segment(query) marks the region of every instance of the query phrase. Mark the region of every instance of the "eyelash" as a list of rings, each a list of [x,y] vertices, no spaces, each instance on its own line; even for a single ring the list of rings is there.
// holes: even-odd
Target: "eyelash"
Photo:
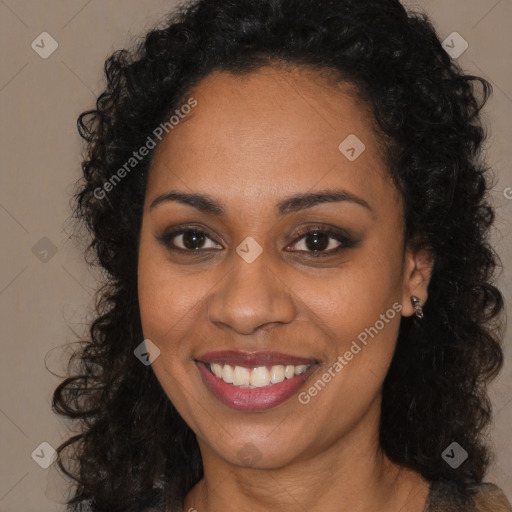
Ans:
[[[329,251],[310,251],[306,250],[294,251],[304,254],[306,254],[314,258],[331,256],[340,252],[344,249],[353,248],[358,243],[347,234],[323,228],[322,226],[310,226],[300,230],[291,246],[296,245],[309,234],[315,234],[326,235],[340,243],[338,247]],[[218,243],[206,234],[206,232],[199,228],[194,226],[187,226],[164,234],[157,239],[162,243],[171,251],[189,255],[196,256],[203,252],[211,250],[218,251],[221,249],[184,249],[174,246],[172,242],[174,238],[185,233],[192,232],[203,235],[214,243]]]

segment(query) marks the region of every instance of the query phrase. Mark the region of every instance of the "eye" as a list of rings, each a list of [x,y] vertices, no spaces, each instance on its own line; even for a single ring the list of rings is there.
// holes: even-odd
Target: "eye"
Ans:
[[[197,228],[191,227],[187,227],[167,233],[158,238],[170,250],[185,253],[200,252],[200,250],[205,250],[212,249],[216,250],[223,248],[217,244],[203,231]],[[210,245],[207,244],[209,240]]]
[[[298,252],[302,252],[314,257],[329,256],[339,252],[344,249],[354,247],[356,243],[349,235],[342,232],[338,232],[320,227],[309,227],[299,232],[299,237],[292,245],[288,247]]]
[[[285,250],[293,252],[304,253],[309,256],[316,257],[329,256],[339,252],[344,249],[357,246],[357,242],[350,237],[345,231],[336,231],[317,226],[310,227],[300,230],[294,243]],[[212,250],[221,250],[224,248],[215,242],[206,232],[193,226],[186,226],[163,234],[157,239],[165,245],[168,250],[185,254],[192,255]]]

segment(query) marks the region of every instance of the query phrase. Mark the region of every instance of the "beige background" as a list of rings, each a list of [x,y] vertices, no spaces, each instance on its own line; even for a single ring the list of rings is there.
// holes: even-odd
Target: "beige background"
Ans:
[[[65,1],[0,0],[0,42],[3,52],[0,68],[1,153],[0,222],[2,245],[0,272],[0,308],[2,331],[0,426],[1,459],[0,474],[0,512],[64,512],[63,497],[68,487],[54,465],[44,470],[30,456],[34,452],[48,456],[48,448],[38,448],[43,441],[56,448],[67,435],[65,422],[50,411],[51,395],[60,380],[45,368],[62,375],[65,360],[59,347],[76,339],[73,331],[82,334],[96,281],[92,272],[85,265],[79,248],[69,240],[69,202],[73,184],[79,176],[81,144],[75,128],[78,114],[91,106],[103,85],[102,69],[104,60],[113,50],[129,45],[131,39],[162,19],[174,3],[166,0],[69,0]],[[506,189],[512,186],[512,145],[509,140],[512,124],[512,0],[415,0],[407,3],[427,10],[442,40],[456,30],[470,45],[458,59],[465,70],[485,77],[493,83],[495,92],[485,111],[486,121],[490,128],[488,161],[497,172],[493,196],[498,216],[495,241],[505,268],[500,280],[509,305],[512,298],[512,189]],[[506,366],[491,391],[495,407],[495,424],[491,433],[498,459],[486,479],[498,483],[512,499],[512,348],[510,327],[506,337]],[[46,59],[41,58],[30,45],[43,32],[48,32],[58,43],[58,49]]]

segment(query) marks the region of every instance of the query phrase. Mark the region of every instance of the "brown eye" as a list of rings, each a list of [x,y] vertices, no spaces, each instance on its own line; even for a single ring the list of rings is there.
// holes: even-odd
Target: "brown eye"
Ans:
[[[301,237],[294,245],[296,250],[310,252],[330,252],[337,249],[341,244],[339,241],[325,232],[311,231]]]
[[[206,238],[205,234],[197,231],[186,231],[181,235],[182,239],[182,243],[185,248],[193,250],[201,248]]]
[[[165,244],[170,250],[185,252],[199,252],[200,250],[217,249],[222,247],[217,244],[203,231],[192,228],[185,228],[165,234],[159,238],[161,242]],[[208,246],[208,242],[210,242],[210,246]]]
[[[318,232],[311,232],[304,237],[305,243],[306,248],[311,251],[324,251],[328,248],[329,244],[330,237],[326,233]]]
[[[348,234],[335,232],[331,230],[327,230],[318,228],[308,228],[302,232],[289,249],[313,256],[328,256],[339,252],[344,249],[354,247],[358,244]]]

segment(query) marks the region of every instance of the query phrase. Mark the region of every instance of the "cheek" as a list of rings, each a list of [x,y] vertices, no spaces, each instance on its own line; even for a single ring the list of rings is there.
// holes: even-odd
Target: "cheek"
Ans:
[[[369,275],[353,273],[341,280],[330,284],[330,293],[323,294],[317,289],[318,295],[310,296],[309,308],[314,314],[317,325],[325,333],[328,346],[326,362],[300,396],[300,402],[315,418],[322,419],[326,430],[326,438],[331,439],[339,435],[340,429],[348,431],[360,420],[379,397],[382,385],[392,360],[401,319],[399,295],[395,293],[389,281],[380,283],[373,280],[369,283],[358,278]],[[329,419],[333,417],[344,418],[338,423],[334,423]]]
[[[188,280],[186,271],[175,271],[159,243],[153,239],[153,235],[143,228],[141,235],[139,251],[138,286],[139,305],[144,335],[162,338],[169,334],[175,327],[179,329],[181,323],[186,323],[187,319],[200,304],[204,290],[199,280],[192,277]]]
[[[372,247],[367,247],[359,257],[340,269],[329,279],[324,280],[324,286],[319,286],[318,280],[301,281],[301,288],[297,294],[307,298],[306,306],[311,316],[325,335],[329,346],[328,357],[332,373],[340,377],[332,379],[334,383],[327,394],[331,394],[330,399],[335,403],[339,396],[359,396],[361,408],[374,397],[385,377],[393,356],[401,318],[401,261],[399,251],[393,246],[375,243]],[[332,366],[340,355],[343,359],[335,372]],[[325,375],[326,379],[331,380],[331,376]]]
[[[336,270],[330,277],[321,279],[315,278],[295,280],[297,284],[294,288],[295,295],[302,297],[307,308],[317,320],[320,327],[323,327],[331,339],[342,342],[348,338],[353,338],[366,328],[372,326],[393,304],[401,299],[400,265],[396,263],[396,259],[385,257],[380,253],[371,250],[366,252],[368,256],[363,255]],[[391,310],[390,315],[394,315],[395,310]],[[379,254],[378,258],[372,255]]]
[[[144,338],[149,339],[159,348],[160,354],[151,365],[154,373],[168,397],[190,424],[194,424],[189,407],[187,388],[191,388],[187,381],[190,377],[192,363],[187,342],[197,320],[194,316],[200,296],[194,289],[187,285],[186,280],[178,280],[170,271],[170,266],[165,257],[165,252],[158,248],[148,234],[143,231],[141,235],[139,254],[138,283],[139,308]]]
[[[187,279],[186,273],[182,272],[178,275],[174,272],[162,249],[150,239],[151,235],[142,231],[139,252],[138,281],[138,291],[140,315],[144,336],[150,339],[159,346],[160,350],[175,351],[181,346],[179,342],[191,329],[197,320],[196,316],[200,310],[204,290],[198,279]]]

